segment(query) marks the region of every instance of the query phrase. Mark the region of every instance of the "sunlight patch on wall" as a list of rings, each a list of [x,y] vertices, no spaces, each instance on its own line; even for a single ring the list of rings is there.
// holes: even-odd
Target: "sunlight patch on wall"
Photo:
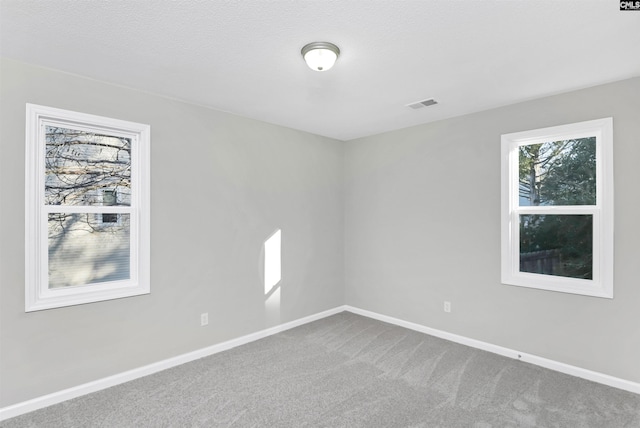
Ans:
[[[276,287],[274,291],[269,295],[265,302],[265,319],[268,326],[272,326],[280,324],[281,320],[281,287]]]
[[[265,294],[267,294],[281,281],[281,230],[279,229],[271,235],[271,237],[266,240],[264,244],[264,252],[265,256],[264,265],[264,280]]]

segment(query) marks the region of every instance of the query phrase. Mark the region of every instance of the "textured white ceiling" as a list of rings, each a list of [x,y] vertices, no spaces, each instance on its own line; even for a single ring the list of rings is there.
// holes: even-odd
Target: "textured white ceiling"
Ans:
[[[0,0],[0,55],[146,91],[281,125],[344,140],[370,135],[539,97],[640,75],[640,12],[621,12],[617,0],[486,0],[482,1],[428,0],[417,1],[369,0],[273,0],[176,0],[88,0],[84,1],[42,0]],[[332,71],[320,73],[309,70],[301,59],[300,48],[311,41],[331,41],[340,47],[342,54]],[[433,96],[440,104],[414,111],[404,105]]]

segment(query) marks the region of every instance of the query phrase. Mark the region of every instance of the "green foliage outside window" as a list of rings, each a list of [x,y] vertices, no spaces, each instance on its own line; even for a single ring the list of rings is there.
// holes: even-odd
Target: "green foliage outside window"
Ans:
[[[596,137],[524,145],[519,148],[519,206],[575,206],[596,204]],[[593,279],[593,215],[566,214],[558,215],[553,214],[537,215],[520,215],[520,270],[526,272],[589,279]]]

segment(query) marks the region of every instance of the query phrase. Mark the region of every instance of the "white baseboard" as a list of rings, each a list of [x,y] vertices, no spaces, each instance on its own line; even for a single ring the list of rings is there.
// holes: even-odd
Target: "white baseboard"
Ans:
[[[298,326],[346,311],[346,306],[340,306],[335,308],[302,318],[250,334],[188,353],[154,363],[94,381],[9,406],[0,409],[0,421],[14,417],[68,400],[117,385],[186,363],[205,357],[242,345],[267,337]]]
[[[634,382],[597,372],[529,354],[477,340],[431,328],[425,326],[354,307],[347,305],[344,310],[360,315],[417,331],[457,343],[519,360],[556,371],[638,394],[640,394],[640,383]]]
[[[327,317],[341,312],[346,311],[399,326],[472,347],[530,363],[563,373],[582,378],[631,392],[640,394],[640,384],[611,376],[529,354],[443,331],[347,305],[338,307],[224,342],[201,349],[91,382],[36,398],[0,409],[0,421],[14,417],[84,395],[101,390],[164,370],[205,357],[279,333],[283,331]]]

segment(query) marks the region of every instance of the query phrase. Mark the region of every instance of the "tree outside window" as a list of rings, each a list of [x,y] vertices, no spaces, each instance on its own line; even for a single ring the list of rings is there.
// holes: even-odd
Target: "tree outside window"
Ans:
[[[612,118],[502,135],[502,283],[611,298],[613,283],[613,184],[612,161]]]
[[[26,274],[26,311],[32,311],[149,293],[149,126],[141,124],[47,107],[27,104],[27,174],[26,178],[27,218],[26,243],[27,251]]]
[[[523,145],[519,147],[519,206],[561,206],[596,205],[596,137],[587,138]],[[592,246],[593,234],[593,215],[549,215],[520,215],[520,271],[525,272],[589,279],[593,279],[593,250]]]

